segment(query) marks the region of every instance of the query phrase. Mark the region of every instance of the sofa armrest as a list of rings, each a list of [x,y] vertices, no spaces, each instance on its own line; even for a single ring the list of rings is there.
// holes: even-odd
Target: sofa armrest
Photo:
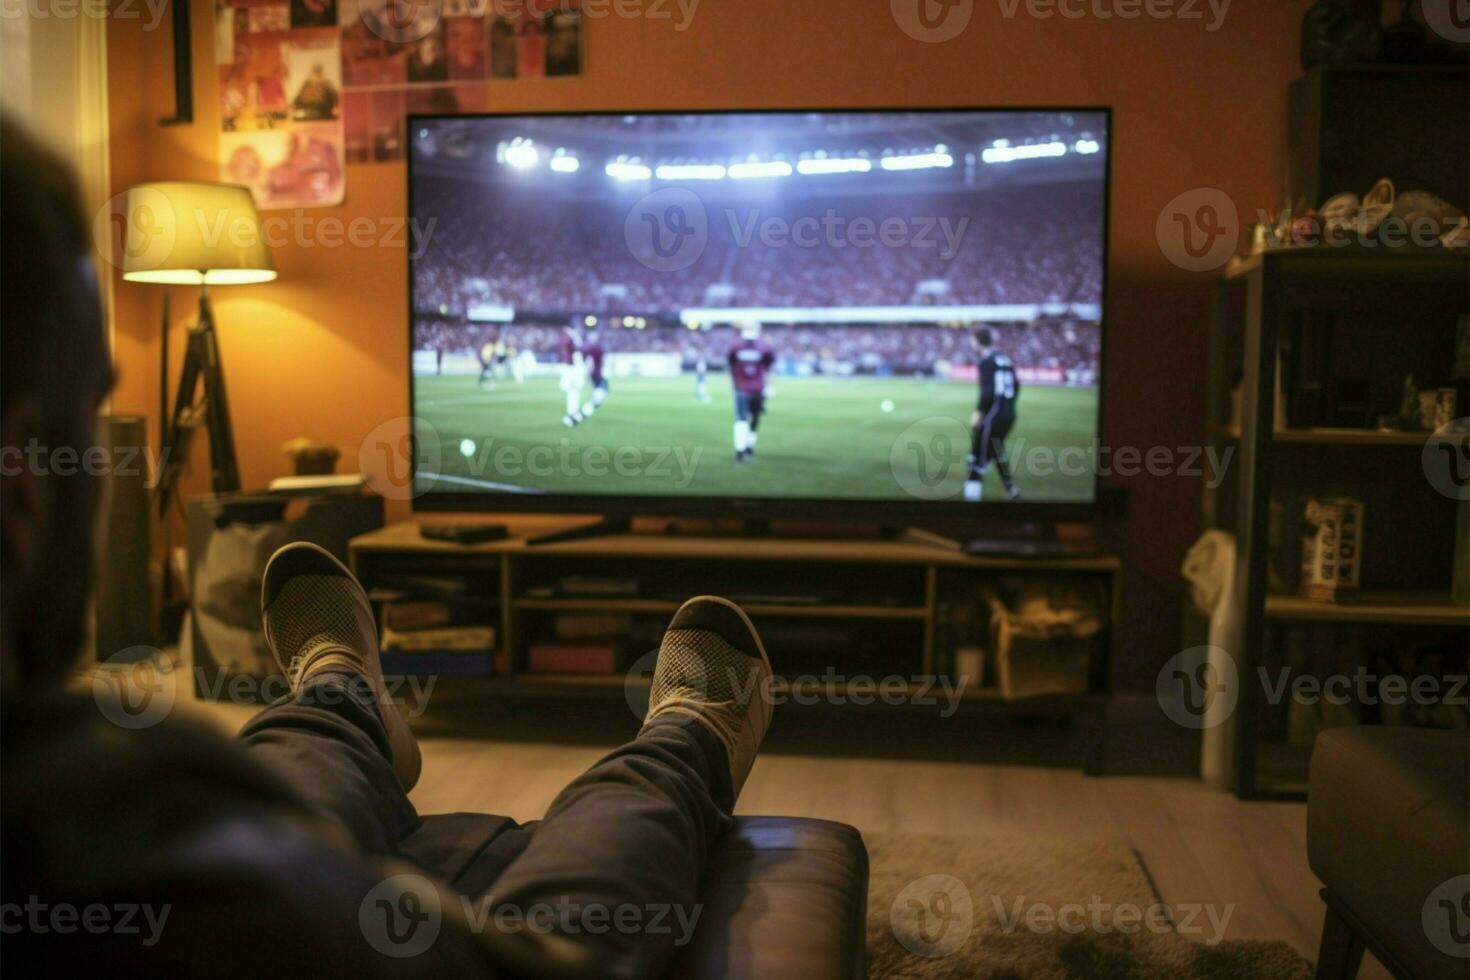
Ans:
[[[774,817],[737,817],[733,829],[713,846],[700,896],[703,909],[691,942],[678,954],[668,980],[861,980],[867,976],[865,934],[868,870],[867,853],[858,830],[843,824],[820,820]]]

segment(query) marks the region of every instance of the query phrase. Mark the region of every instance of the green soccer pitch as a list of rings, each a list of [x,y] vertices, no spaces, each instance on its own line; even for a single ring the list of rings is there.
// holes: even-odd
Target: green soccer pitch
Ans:
[[[728,374],[710,374],[707,403],[696,400],[694,378],[612,378],[609,399],[577,428],[563,426],[564,398],[555,378],[503,379],[483,390],[473,375],[415,377],[415,414],[420,423],[420,489],[462,493],[496,489],[586,494],[959,500],[965,475],[969,420],[976,401],[976,384],[908,378],[773,378],[754,458],[737,464],[733,449],[733,401]],[[1026,386],[1018,402],[1018,423],[1007,441],[1015,477],[1025,500],[1088,500],[1092,491],[1091,449],[1096,427],[1096,389]],[[1004,500],[1000,478],[992,466],[984,485],[985,500]],[[1058,459],[1062,447],[1075,448]]]

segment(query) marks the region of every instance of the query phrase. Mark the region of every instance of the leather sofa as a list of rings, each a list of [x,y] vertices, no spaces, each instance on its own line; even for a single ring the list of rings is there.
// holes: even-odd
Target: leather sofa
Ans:
[[[699,898],[703,908],[691,940],[679,953],[664,980],[862,980],[866,977],[866,914],[869,858],[858,830],[844,824],[824,820],[766,816],[738,816],[730,830],[712,845]],[[435,868],[457,890],[474,895],[488,889],[504,857],[469,861],[464,868],[445,864],[443,854],[470,855],[481,853],[464,841],[483,838],[487,855],[493,853],[498,832],[509,818],[462,813],[425,816],[421,828],[402,844],[403,855],[421,866]],[[561,978],[598,974],[597,965],[580,964],[572,949],[567,960],[559,960],[556,946],[525,953],[527,975]]]
[[[1330,729],[1318,737],[1311,761],[1308,812],[1309,865],[1325,886],[1322,893],[1327,907],[1317,973],[1318,980],[1352,980],[1367,949],[1399,980],[1464,980],[1470,971],[1470,778],[1470,737],[1464,732],[1367,726]]]
[[[735,827],[712,848],[702,899],[706,908],[691,941],[673,965],[668,980],[862,980],[867,977],[865,927],[868,874],[867,853],[859,833],[848,825],[822,820],[773,817],[736,817]]]

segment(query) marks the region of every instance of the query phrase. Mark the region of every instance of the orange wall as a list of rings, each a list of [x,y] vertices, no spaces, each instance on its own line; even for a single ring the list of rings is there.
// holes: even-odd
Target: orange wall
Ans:
[[[918,43],[898,28],[886,0],[702,0],[685,31],[676,31],[677,7],[664,0],[675,19],[605,17],[589,22],[584,74],[580,78],[499,83],[490,89],[492,111],[605,109],[1109,104],[1115,109],[1104,442],[1113,445],[1184,447],[1201,443],[1210,275],[1181,272],[1164,258],[1155,239],[1155,222],[1164,204],[1184,190],[1205,186],[1225,190],[1245,216],[1280,201],[1285,161],[1285,87],[1299,74],[1296,37],[1309,0],[1236,0],[1213,33],[1207,0],[1192,4],[1206,19],[1032,19],[1008,0],[975,0],[971,24],[956,40],[938,44]],[[375,425],[407,413],[406,264],[402,249],[292,245],[274,251],[281,278],[269,285],[220,289],[215,294],[244,483],[255,487],[286,470],[278,445],[300,434],[342,446],[345,470],[355,469],[356,446]],[[210,0],[194,0],[195,120],[192,126],[161,128],[156,119],[172,112],[171,37],[166,23],[149,33],[140,20],[113,20],[109,39],[114,190],[145,179],[214,178],[218,121]],[[1131,522],[1121,546],[1128,568],[1121,682],[1145,688],[1174,649],[1180,557],[1198,530],[1199,484],[1195,478],[1143,476],[1119,482],[1131,491]],[[155,415],[160,289],[118,281],[116,297],[119,381],[115,409]],[[405,217],[405,173],[402,164],[350,165],[344,205],[306,212],[312,218]],[[175,291],[176,324],[187,322],[193,294]]]

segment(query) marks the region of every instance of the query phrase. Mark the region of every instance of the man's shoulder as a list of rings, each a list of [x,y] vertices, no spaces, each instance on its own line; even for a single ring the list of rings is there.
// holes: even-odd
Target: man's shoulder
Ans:
[[[216,726],[174,710],[159,720],[107,713],[92,696],[58,691],[7,699],[0,715],[0,806],[3,810],[7,844],[24,832],[46,838],[57,832],[82,835],[94,830],[110,838],[122,826],[133,825],[157,847],[198,832],[214,820],[256,815],[290,823],[308,836],[323,827],[306,801],[282,778],[259,763]],[[151,827],[145,821],[168,812],[168,818]]]
[[[104,718],[91,697],[53,694],[8,700],[0,713],[4,764],[0,769],[0,822],[4,825],[3,902],[36,911],[42,924],[6,938],[5,960],[47,960],[65,974],[104,962],[113,973],[186,974],[223,961],[225,976],[304,971],[312,966],[382,972],[385,962],[364,932],[360,912],[371,891],[403,867],[388,867],[362,855],[232,739],[208,724],[173,716],[145,729],[127,730]],[[54,909],[127,917],[127,929],[60,932],[44,927]],[[431,959],[467,967],[481,955],[464,936],[445,936]]]

